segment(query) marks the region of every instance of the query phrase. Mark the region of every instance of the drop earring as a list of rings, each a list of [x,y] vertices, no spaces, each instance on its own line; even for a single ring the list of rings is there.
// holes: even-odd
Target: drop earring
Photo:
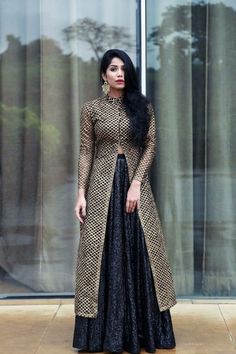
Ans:
[[[105,79],[103,86],[102,84],[102,89],[105,95],[107,95],[108,94],[110,90],[110,86],[106,80]]]

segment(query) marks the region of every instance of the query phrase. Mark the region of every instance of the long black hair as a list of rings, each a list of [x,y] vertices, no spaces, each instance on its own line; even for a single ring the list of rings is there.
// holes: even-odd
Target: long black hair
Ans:
[[[124,65],[125,77],[125,86],[124,90],[123,101],[125,108],[127,114],[130,120],[130,132],[132,140],[135,146],[145,147],[144,141],[147,134],[150,121],[150,116],[148,108],[148,99],[141,93],[138,82],[137,74],[135,70],[134,66],[130,58],[124,51],[117,49],[110,49],[104,53],[101,61],[100,70],[100,76],[103,83],[102,74],[105,74],[107,69],[111,62],[114,57],[116,57],[123,61]]]

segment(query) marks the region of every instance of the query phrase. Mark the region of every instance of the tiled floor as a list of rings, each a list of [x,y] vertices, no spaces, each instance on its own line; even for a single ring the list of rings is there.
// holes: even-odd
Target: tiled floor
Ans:
[[[0,354],[49,354],[76,353],[77,351],[71,347],[74,321],[73,307],[72,303],[62,303],[54,304],[49,301],[48,304],[32,304],[8,305],[6,300],[4,305],[0,306]],[[220,304],[214,303],[206,304],[202,303],[180,302],[171,309],[173,322],[177,345],[176,349],[170,350],[157,350],[156,353],[161,354],[173,353],[182,354],[236,354],[236,303]]]

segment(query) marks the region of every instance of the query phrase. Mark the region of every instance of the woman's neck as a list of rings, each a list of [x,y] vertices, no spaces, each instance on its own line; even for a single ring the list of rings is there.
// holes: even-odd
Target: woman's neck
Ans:
[[[111,98],[116,98],[123,97],[123,90],[112,90],[112,88],[108,94],[108,96],[113,97]]]

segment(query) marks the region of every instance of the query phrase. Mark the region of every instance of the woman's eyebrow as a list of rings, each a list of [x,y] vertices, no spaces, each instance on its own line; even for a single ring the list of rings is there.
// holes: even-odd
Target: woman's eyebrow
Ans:
[[[114,64],[110,64],[110,67],[118,67],[118,65]],[[125,67],[125,65],[121,65],[121,67]]]

